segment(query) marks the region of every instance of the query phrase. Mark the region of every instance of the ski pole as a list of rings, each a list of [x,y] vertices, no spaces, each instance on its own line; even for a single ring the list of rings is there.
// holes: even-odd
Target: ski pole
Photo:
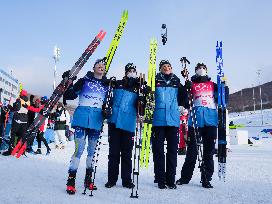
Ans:
[[[134,186],[132,187],[131,198],[138,198],[138,187],[140,165],[140,157],[141,147],[140,143],[142,136],[142,131],[143,123],[142,119],[140,122],[140,113],[143,113],[143,104],[140,103],[142,102],[138,102],[137,107],[138,107],[137,110],[138,111],[137,115],[136,132],[134,142],[134,153],[133,172],[133,185],[135,182],[135,175],[136,177],[136,187],[135,196],[134,193]],[[144,95],[143,90],[143,86],[145,78],[145,75],[141,73],[140,74],[140,79],[139,92],[139,96],[143,96]],[[136,162],[136,157],[138,156],[137,161],[137,165]],[[136,168],[136,164],[137,166],[137,171]],[[138,148],[138,153],[137,151]],[[139,138],[138,136],[139,134]]]

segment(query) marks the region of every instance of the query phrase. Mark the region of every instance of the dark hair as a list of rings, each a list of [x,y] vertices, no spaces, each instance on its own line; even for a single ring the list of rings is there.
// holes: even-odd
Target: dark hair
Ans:
[[[94,64],[93,69],[96,65],[97,64],[102,63],[106,64],[106,57],[105,57],[101,59],[97,59]]]
[[[168,64],[171,66],[170,62],[167,60],[161,60],[159,64],[159,68],[161,68],[163,65]]]
[[[198,63],[195,68],[195,71],[201,67],[202,65],[207,71],[207,66],[203,63]]]
[[[129,70],[134,69],[136,72],[136,65],[135,65],[132,63],[128,63],[125,67],[125,72],[126,74]]]

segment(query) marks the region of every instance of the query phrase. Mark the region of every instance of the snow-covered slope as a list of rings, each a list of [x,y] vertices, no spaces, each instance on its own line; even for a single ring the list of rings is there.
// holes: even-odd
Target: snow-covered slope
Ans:
[[[272,109],[266,109],[261,112],[260,110],[253,112],[255,111],[248,111],[244,112],[232,113],[229,114],[230,120],[231,122],[231,120],[236,124],[240,124],[248,126],[272,126]]]
[[[244,130],[248,130],[249,136],[251,138],[253,138],[272,137],[272,135],[267,133],[268,134],[262,133],[262,130],[267,129],[272,129],[272,109],[266,109],[268,110],[263,110],[263,113],[259,110],[255,112],[254,111],[250,111],[237,113],[233,113],[229,114],[230,120],[231,121],[233,121],[235,125],[240,125],[245,126],[238,129]]]

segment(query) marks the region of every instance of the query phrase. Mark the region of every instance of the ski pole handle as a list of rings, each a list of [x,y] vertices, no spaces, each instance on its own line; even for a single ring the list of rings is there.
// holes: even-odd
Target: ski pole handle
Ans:
[[[187,82],[189,80],[189,76],[188,78],[189,74],[189,71],[187,69],[187,64],[190,64],[190,62],[186,57],[182,57],[180,60],[181,64],[182,62],[182,67],[183,71],[182,69],[181,74],[185,79]]]
[[[185,57],[183,57],[180,59],[181,63],[185,63],[185,67],[187,63],[190,64],[190,61]]]

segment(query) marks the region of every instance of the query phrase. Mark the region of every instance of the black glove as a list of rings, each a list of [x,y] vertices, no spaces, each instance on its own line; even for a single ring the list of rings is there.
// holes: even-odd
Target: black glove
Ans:
[[[66,76],[68,79],[70,71],[69,69],[68,71],[65,71],[62,75],[63,80]],[[77,76],[74,76],[72,79],[72,81],[76,80],[77,78]]]
[[[192,83],[190,81],[186,81],[185,84],[185,86],[187,90],[191,90],[192,86]]]
[[[26,96],[20,96],[20,98],[26,102],[28,101],[28,97]]]
[[[21,105],[23,106],[23,107],[27,109],[28,107],[29,106],[25,103]]]
[[[108,86],[111,84],[111,87],[114,87],[116,84],[116,78],[114,77],[112,77],[108,79],[104,79],[103,81],[103,85]]]
[[[112,77],[109,79],[112,84],[115,84],[116,82],[116,77]]]
[[[85,82],[86,81],[82,78],[78,80],[73,86],[73,90],[76,92],[80,91],[80,89],[81,91],[83,86]]]
[[[186,69],[181,71],[181,74],[184,78],[188,77],[189,73],[190,72]]]
[[[31,105],[34,104],[34,95],[31,95],[30,98],[30,103]]]

